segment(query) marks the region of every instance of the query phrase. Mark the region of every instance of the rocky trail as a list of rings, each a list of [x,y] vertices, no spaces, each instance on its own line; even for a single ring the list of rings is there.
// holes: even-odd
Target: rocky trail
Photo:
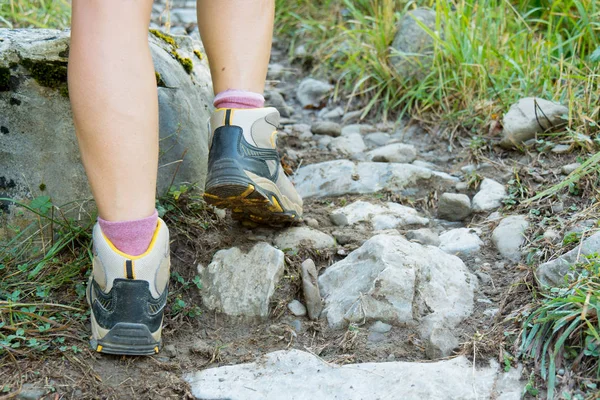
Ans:
[[[521,399],[532,369],[517,363],[510,349],[519,332],[520,314],[531,298],[535,269],[530,266],[550,260],[537,270],[544,283],[559,283],[574,258],[593,251],[599,239],[581,198],[565,195],[561,201],[519,207],[519,191],[561,181],[574,167],[576,156],[557,143],[547,151],[537,152],[532,141],[520,152],[484,145],[475,147],[472,140],[410,118],[395,123],[369,118],[361,119],[361,110],[332,99],[333,85],[309,76],[304,67],[301,51],[290,61],[285,43],[275,40],[268,75],[267,104],[278,108],[282,116],[278,144],[286,168],[305,202],[303,223],[279,229],[238,224],[223,210],[206,210],[203,230],[179,215],[165,217],[172,227],[173,291],[170,317],[165,322],[163,351],[155,357],[139,358],[100,356],[90,352],[85,365],[70,357],[39,364],[26,387],[32,398],[49,393],[48,380],[61,398],[101,398],[294,399]],[[171,13],[171,34],[196,35],[194,9],[178,3]],[[561,239],[570,232],[579,233],[583,245],[560,259]],[[526,112],[520,112],[521,126],[516,120],[510,128],[520,133],[529,122]],[[174,312],[176,308],[200,309],[200,316]],[[532,138],[528,133],[517,138],[522,143]],[[189,283],[198,275],[200,289]],[[162,19],[159,5],[153,18]],[[524,98],[519,110],[528,108]]]

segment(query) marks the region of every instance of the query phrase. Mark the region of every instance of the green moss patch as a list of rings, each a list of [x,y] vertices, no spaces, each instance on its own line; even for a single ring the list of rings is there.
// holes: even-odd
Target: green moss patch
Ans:
[[[151,29],[149,30],[153,35],[169,44],[175,48],[179,47],[177,43],[173,38],[166,34],[161,32],[161,31],[155,29]]]
[[[160,73],[155,71],[155,75],[158,88],[159,87],[166,87],[166,85]]]
[[[201,60],[203,59],[203,57],[202,53],[198,50],[194,49],[196,50],[193,51],[196,56]]]
[[[62,96],[68,97],[67,76],[67,63],[58,61],[40,61],[28,59],[24,59],[21,64],[30,71],[32,77],[42,86],[58,90]]]
[[[185,71],[190,75],[193,70],[193,63],[191,59],[186,57],[182,57],[176,52],[173,53],[173,54],[175,58],[183,67]]]
[[[10,69],[5,67],[0,67],[0,91],[8,91],[10,87]]]

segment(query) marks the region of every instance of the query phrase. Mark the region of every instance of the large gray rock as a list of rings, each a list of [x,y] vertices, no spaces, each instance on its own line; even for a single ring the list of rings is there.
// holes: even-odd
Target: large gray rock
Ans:
[[[399,399],[474,400],[485,399],[520,400],[525,382],[518,382],[523,368],[514,368],[504,374],[496,360],[490,360],[488,365],[476,367],[463,356],[433,363],[400,362],[371,363],[339,365],[328,363],[310,353],[297,350],[282,350],[265,355],[253,363],[206,369],[186,374],[184,379],[190,383],[193,395],[199,399],[259,400],[332,400],[336,399],[351,400]]]
[[[540,265],[537,270],[536,274],[537,278],[543,285],[555,287],[561,286],[565,284],[565,277],[572,275],[572,265],[585,260],[584,256],[599,252],[600,246],[600,232],[597,232],[583,241],[580,245],[556,259]]]
[[[269,302],[284,271],[284,253],[266,243],[258,243],[246,254],[236,247],[226,250],[221,250],[216,253],[208,267],[204,268],[199,267],[200,277],[203,283],[202,296],[204,305],[208,308],[232,316],[255,317],[267,317],[269,313]]]
[[[74,130],[66,83],[67,61],[70,37],[68,31],[37,30],[0,30],[0,93],[0,196],[23,200],[43,194],[51,197],[54,204],[62,205],[73,201],[92,198],[81,162]],[[161,76],[158,91],[160,109],[160,154],[157,189],[162,195],[171,183],[194,182],[203,187],[207,167],[208,135],[206,122],[212,109],[212,88],[206,57],[201,60],[193,53],[205,54],[202,44],[185,37],[172,37],[179,49],[149,33],[149,41],[156,72]],[[189,58],[193,66],[189,74],[173,55],[175,51],[182,58]]]
[[[473,307],[473,291],[477,280],[459,258],[446,254],[437,248],[410,242],[399,235],[378,235],[373,237],[343,260],[336,263],[326,269],[319,279],[321,293],[325,299],[324,313],[331,328],[340,328],[351,322],[360,322],[366,320],[378,320],[388,323],[418,326],[421,335],[426,339],[434,327],[453,328],[471,314]]]
[[[510,260],[516,262],[520,261],[521,255],[520,248],[524,241],[524,234],[529,225],[526,217],[521,215],[515,215],[504,218],[494,230],[492,234],[492,240],[501,255]]]
[[[349,205],[333,211],[330,215],[331,221],[336,225],[341,226],[352,225],[362,222],[370,222],[374,230],[383,230],[414,225],[427,225],[429,221],[427,218],[421,217],[415,209],[392,202],[388,202],[384,204],[374,204],[363,201],[357,201]]]
[[[338,160],[308,165],[299,169],[293,180],[300,195],[305,198],[314,197],[324,197],[348,194],[361,194],[377,192],[381,190],[400,191],[405,189],[414,191],[428,186],[423,183],[428,183],[430,188],[432,184],[438,186],[453,185],[459,180],[447,174],[408,164],[390,163],[361,162],[356,164],[348,160]]]
[[[501,146],[508,148],[518,145],[534,137],[537,133],[541,133],[551,128],[564,125],[566,121],[561,118],[569,113],[568,108],[560,104],[539,98],[528,97],[520,100],[511,106],[503,119],[504,136],[501,142]]]
[[[420,22],[432,31],[435,31],[436,18],[436,14],[433,10],[421,8],[406,13],[399,21],[396,35],[393,41],[390,60],[398,72],[401,76],[418,77],[423,76],[423,71],[426,71],[432,60],[434,40],[428,32],[421,27],[417,21]]]
[[[311,78],[305,78],[299,85],[296,92],[296,96],[303,108],[317,108],[326,102],[327,97],[334,88],[331,84]]]

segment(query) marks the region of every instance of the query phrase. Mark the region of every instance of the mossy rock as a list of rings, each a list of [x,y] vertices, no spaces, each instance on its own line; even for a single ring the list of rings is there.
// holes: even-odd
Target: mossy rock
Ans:
[[[180,56],[177,52],[174,52],[173,54],[176,60],[181,64],[185,71],[189,74],[191,74],[193,70],[193,63],[191,59],[189,58]]]
[[[62,96],[68,97],[67,76],[67,63],[59,61],[40,61],[29,59],[25,59],[20,62],[24,67],[28,69],[34,79],[42,86],[54,89],[58,89]]]
[[[158,30],[154,29],[150,29],[149,31],[155,36],[160,39],[174,47],[175,49],[179,48],[179,46],[176,41],[173,37]]]
[[[67,95],[67,50],[70,44],[70,32],[41,29],[24,29],[3,31],[5,40],[0,43],[0,82],[4,90],[0,92],[0,140],[3,146],[0,162],[0,197],[25,201],[43,194],[51,197],[53,203],[63,207],[66,216],[80,218],[93,208],[93,203],[85,202],[85,206],[73,206],[73,202],[90,199],[91,195],[79,153],[69,100],[59,94]],[[174,37],[180,61],[174,56],[175,46],[149,32],[148,37],[158,89],[160,150],[157,190],[162,195],[173,185],[196,183],[202,189],[206,173],[208,149],[208,132],[206,122],[210,116],[213,94],[207,60],[198,60],[193,53],[194,49],[202,50],[202,44],[185,37]],[[11,215],[16,211],[12,205],[0,203],[0,214]],[[185,62],[188,57],[194,62]]]
[[[6,67],[0,67],[0,91],[8,91],[10,88],[10,69]]]

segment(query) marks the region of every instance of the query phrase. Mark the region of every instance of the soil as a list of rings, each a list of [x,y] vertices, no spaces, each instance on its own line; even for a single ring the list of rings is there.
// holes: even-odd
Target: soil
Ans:
[[[318,252],[307,249],[286,256],[286,273],[273,299],[270,318],[262,322],[228,318],[205,309],[202,304],[199,290],[192,284],[182,284],[172,279],[171,305],[178,297],[189,307],[198,305],[202,311],[200,317],[190,317],[173,311],[172,305],[167,310],[163,333],[164,347],[159,355],[147,357],[121,357],[98,354],[87,348],[85,334],[90,326],[73,325],[66,340],[69,345],[77,344],[81,352],[52,352],[39,357],[5,358],[1,361],[0,382],[7,384],[24,384],[44,388],[47,392],[45,399],[140,399],[191,398],[189,385],[181,378],[186,372],[253,361],[259,356],[273,351],[294,348],[311,352],[330,362],[338,364],[396,360],[409,361],[428,360],[423,344],[412,328],[395,329],[384,342],[369,342],[368,322],[344,331],[329,329],[325,321],[311,321],[305,317],[294,317],[286,307],[291,299],[303,300],[299,267],[302,261],[310,257],[321,271],[342,258],[373,235],[370,228],[338,228],[328,219],[332,208],[360,199],[372,201],[395,201],[415,208],[427,217],[435,220],[437,192],[431,190],[427,195],[417,198],[390,193],[305,200],[305,217],[316,219],[322,232],[343,231],[349,240],[332,251]],[[519,312],[531,302],[534,286],[531,268],[524,264],[514,264],[500,258],[488,238],[497,222],[486,220],[487,215],[476,215],[463,224],[436,221],[437,226],[465,226],[482,228],[485,245],[480,253],[464,262],[471,270],[488,273],[490,280],[480,280],[473,315],[462,324],[458,332],[461,347],[458,352],[480,361],[495,356],[502,364],[510,349],[510,342],[518,332]],[[460,173],[460,168],[474,162],[490,164],[478,174],[505,183],[517,175],[521,177],[523,186],[532,189],[561,179],[556,168],[574,161],[575,155],[556,155],[533,151],[509,152],[487,145],[473,152],[468,134],[453,134],[411,121],[404,121],[401,125],[412,125],[413,134],[403,142],[416,145],[422,160],[432,162],[448,173]],[[274,233],[276,229],[261,227],[246,227],[232,220],[228,214],[223,220],[210,211],[203,211],[202,220],[185,217],[185,213],[167,214],[166,218],[172,229],[172,269],[188,283],[196,276],[198,264],[207,265],[216,251],[236,246],[246,249]],[[528,236],[528,247],[534,255],[533,261],[547,259],[554,255],[551,245],[544,246],[543,254],[536,253],[540,247],[538,238],[545,225],[535,223],[544,220],[562,231],[575,222],[568,208],[574,204],[580,211],[588,205],[579,197],[567,196],[562,199],[566,211],[553,212],[551,203],[538,204],[540,215],[535,217]],[[337,154],[315,148],[307,150],[304,143],[291,135],[278,142],[283,155],[290,149],[303,150],[302,165],[340,158]],[[296,109],[291,122],[310,124],[315,119],[316,110],[303,110],[292,100],[297,80],[289,79],[276,85],[287,95],[288,104]],[[274,61],[284,64],[298,76],[307,74],[299,66],[287,64],[284,45],[273,52]],[[376,126],[378,131],[393,133],[399,126],[368,118],[360,122]],[[185,196],[179,205],[185,209],[194,200]],[[288,161],[290,169],[295,170],[301,163]],[[527,213],[527,209],[518,209],[516,205],[511,212]],[[482,313],[493,308],[499,309],[494,315]],[[585,212],[575,217],[584,220]]]

